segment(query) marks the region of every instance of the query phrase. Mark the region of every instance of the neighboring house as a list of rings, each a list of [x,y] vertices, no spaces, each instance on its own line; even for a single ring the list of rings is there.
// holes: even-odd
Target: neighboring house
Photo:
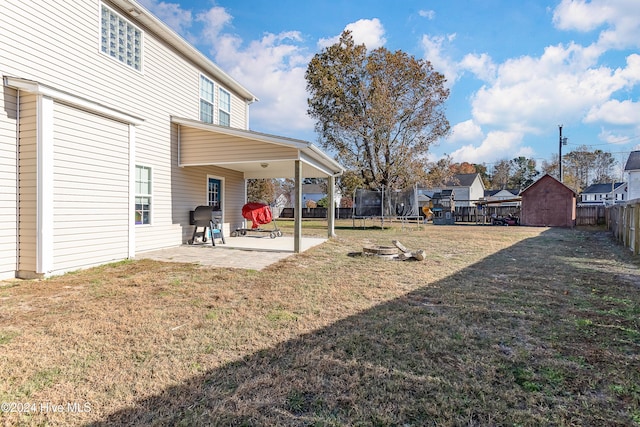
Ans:
[[[515,189],[503,189],[501,190],[485,190],[484,195],[484,201],[490,202],[491,206],[503,206],[512,207],[520,206],[519,190]]]
[[[593,184],[580,193],[579,198],[578,206],[597,206],[610,205],[614,203],[622,203],[628,200],[628,185],[624,182],[620,182],[618,183],[611,183]]]
[[[576,213],[576,195],[574,191],[550,175],[546,174],[520,193],[522,200],[520,222],[523,225],[536,226],[547,226],[572,227],[575,225]]]
[[[628,200],[640,199],[640,151],[632,151],[629,156],[625,166],[625,170],[628,174]]]
[[[306,202],[310,200],[316,202],[323,198],[327,197],[326,191],[322,185],[318,184],[303,184],[302,188],[303,206],[306,206]],[[334,206],[339,206],[342,195],[341,191],[337,187],[334,192]]]
[[[299,192],[303,177],[329,178],[330,186],[334,186],[333,177],[344,171],[340,165],[309,142],[249,131],[249,107],[257,98],[134,0],[43,1],[4,0],[0,17],[0,73],[3,77],[0,96],[0,277],[42,277],[132,257],[139,252],[179,245],[190,238],[189,211],[202,204],[221,208],[225,233],[243,224],[241,209],[246,200],[245,179],[294,177]],[[297,224],[294,251],[300,249],[300,232]]]
[[[482,199],[484,195],[485,188],[481,178],[480,174],[476,173],[470,174],[457,174],[449,181],[442,186],[438,187],[423,189],[419,189],[419,193],[439,192],[443,190],[453,190],[455,197],[455,203],[456,207],[460,206],[462,207],[475,206],[475,202]]]

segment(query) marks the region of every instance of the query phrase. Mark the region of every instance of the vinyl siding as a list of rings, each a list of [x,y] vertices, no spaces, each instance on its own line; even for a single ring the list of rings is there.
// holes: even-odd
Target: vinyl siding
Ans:
[[[207,204],[207,177],[224,177],[223,196],[223,218],[224,222],[223,231],[227,237],[233,229],[243,226],[243,219],[241,209],[245,202],[244,189],[244,178],[242,173],[223,168],[210,166],[184,168],[185,173],[189,176],[188,184],[176,188],[174,203],[175,222],[189,225],[189,212],[197,206]],[[192,237],[193,226],[188,226],[183,229],[182,241],[185,242]]]
[[[0,105],[4,106],[0,111],[0,280],[14,277],[16,268],[17,258],[16,250],[17,246],[17,162],[16,125],[16,91],[9,89],[4,90],[0,89]]]
[[[128,254],[129,198],[129,125],[56,103],[54,109],[54,182],[53,209],[54,221],[53,272],[61,272],[126,258]]]
[[[152,225],[135,227],[135,251],[142,251],[176,245],[184,241],[183,236],[189,233],[188,211],[202,202],[203,195],[194,189],[206,184],[206,174],[224,174],[228,209],[239,212],[244,198],[244,183],[241,173],[217,168],[191,170],[178,167],[175,128],[170,122],[171,115],[199,120],[199,82],[201,70],[143,26],[109,3],[104,3],[143,30],[143,70],[138,72],[100,52],[100,2],[96,0],[67,0],[63,2],[5,0],[0,18],[0,74],[32,80],[115,109],[143,118],[144,123],[136,128],[134,163],[153,168],[153,192]],[[31,261],[35,253],[35,150],[33,148],[31,176],[21,174],[25,197],[30,187],[34,200],[24,200],[25,214],[21,228],[21,243],[20,264],[36,267]],[[231,94],[231,125],[239,128],[248,129],[246,103],[237,93],[215,79],[217,104],[218,88],[222,87]],[[11,162],[10,147],[15,144],[15,136],[0,129],[0,147],[9,147],[9,155],[2,151],[2,162]],[[73,255],[66,252],[56,255],[56,268],[71,266]],[[95,169],[105,167],[105,148],[95,146]],[[76,160],[68,156],[57,160],[61,171],[73,165]],[[56,244],[69,251],[72,244],[56,233]],[[82,136],[69,134],[66,142],[71,145],[81,143]],[[121,250],[105,246],[104,250],[112,254]],[[0,125],[4,129],[10,122],[5,120]],[[25,155],[30,147],[24,146]],[[32,233],[27,240],[25,233]]]
[[[36,268],[37,200],[37,191],[36,172],[37,168],[36,151],[37,140],[36,123],[37,96],[20,93],[19,142],[19,221],[18,225],[19,241],[19,258],[18,271],[35,272]]]
[[[239,142],[237,137],[232,137],[203,130],[184,127],[181,130],[181,148],[180,161],[182,165],[195,165],[209,163],[218,163],[248,161],[269,161],[285,159],[298,159],[298,154],[296,149],[288,147],[247,140]]]

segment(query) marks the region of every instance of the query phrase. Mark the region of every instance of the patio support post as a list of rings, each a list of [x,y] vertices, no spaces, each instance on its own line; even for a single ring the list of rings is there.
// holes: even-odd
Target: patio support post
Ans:
[[[328,238],[332,238],[335,237],[335,213],[336,209],[335,202],[335,178],[332,174],[328,178],[328,208],[327,212],[328,226]]]
[[[294,187],[295,195],[294,218],[294,253],[301,253],[302,220],[302,163],[300,160],[296,160],[294,164]]]

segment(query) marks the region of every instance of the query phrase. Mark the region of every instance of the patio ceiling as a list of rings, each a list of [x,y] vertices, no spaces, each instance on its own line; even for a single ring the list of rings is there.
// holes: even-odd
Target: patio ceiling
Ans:
[[[172,117],[172,123],[179,125],[179,166],[188,166],[214,165],[243,172],[246,179],[259,178],[295,178],[295,161],[299,160],[302,165],[302,177],[326,177],[339,175],[344,172],[343,167],[313,144],[305,141],[234,128],[209,124],[184,118]]]

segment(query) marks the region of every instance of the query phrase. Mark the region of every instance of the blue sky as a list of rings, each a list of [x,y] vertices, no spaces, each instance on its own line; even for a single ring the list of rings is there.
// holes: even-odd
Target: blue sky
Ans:
[[[402,50],[416,57],[429,60],[445,77],[452,93],[446,107],[453,134],[432,147],[430,157],[434,160],[448,154],[458,161],[492,164],[499,160],[523,155],[540,161],[558,153],[558,125],[563,124],[563,135],[569,138],[563,154],[582,145],[611,152],[622,166],[631,150],[640,149],[640,8],[636,0],[400,0],[396,1],[348,0],[219,0],[215,1],[189,0],[138,0],[146,7],[261,99],[251,107],[251,129],[316,142],[313,123],[306,115],[305,69],[312,56],[336,40],[344,29],[352,30],[356,42],[365,43],[369,49],[383,46],[390,50]]]

